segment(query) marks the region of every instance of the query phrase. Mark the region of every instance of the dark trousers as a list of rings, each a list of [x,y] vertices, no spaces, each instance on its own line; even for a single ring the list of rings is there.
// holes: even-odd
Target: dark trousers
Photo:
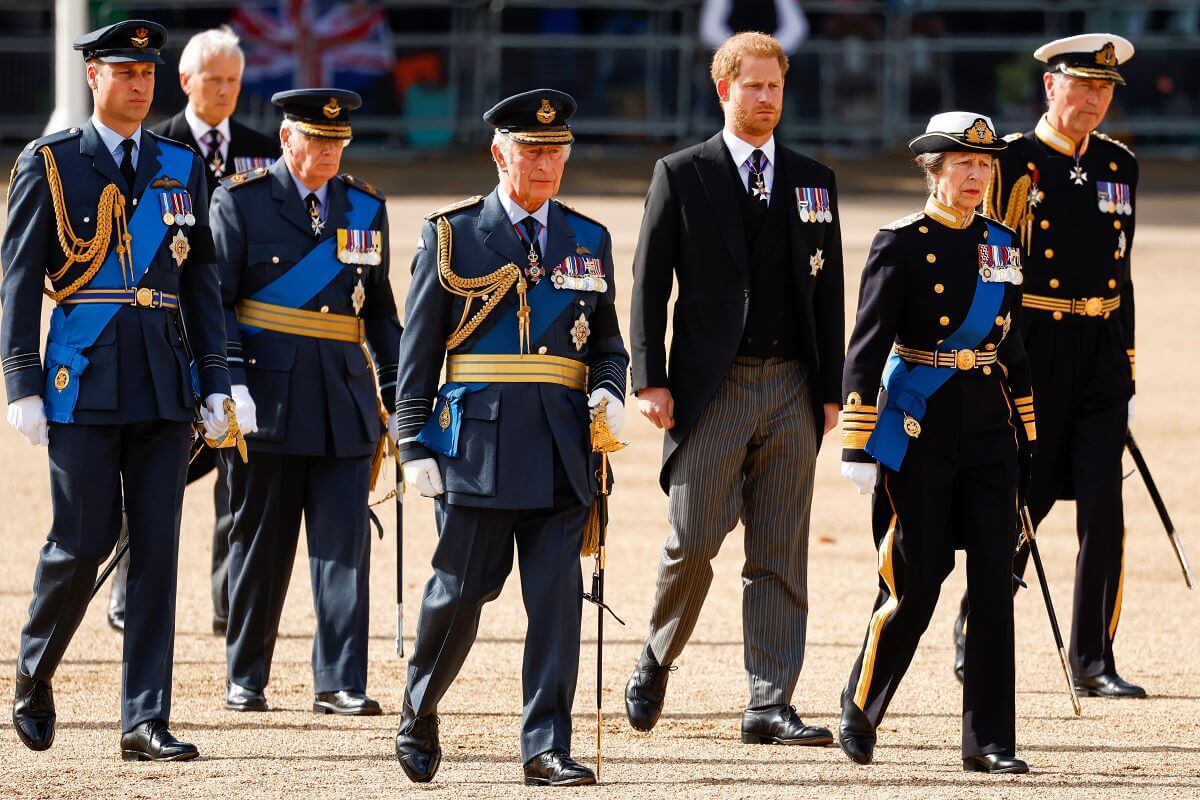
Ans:
[[[213,619],[223,623],[228,618],[228,570],[229,536],[232,525],[228,484],[224,459],[218,457],[215,449],[204,447],[188,467],[187,481],[189,485],[216,468],[217,474],[213,494],[215,519],[212,541],[211,589],[213,604]],[[126,584],[128,573],[128,560],[122,559],[112,576],[109,607],[110,612],[124,612],[126,605]]]
[[[1113,645],[1120,617],[1123,588],[1125,528],[1123,514],[1121,462],[1128,419],[1127,405],[1131,390],[1130,367],[1115,324],[1097,321],[1081,324],[1061,324],[1038,320],[1024,339],[1032,367],[1038,437],[1027,500],[1035,528],[1048,514],[1058,499],[1076,499],[1076,532],[1080,546],[1076,564],[1069,657],[1075,676],[1082,677],[1116,672]],[[1013,564],[1016,574],[1023,577],[1028,559],[1028,548],[1023,548]],[[972,606],[964,597],[964,611]]]
[[[583,584],[579,559],[587,510],[566,485],[556,493],[554,508],[525,511],[478,508],[435,502],[439,540],[433,556],[433,573],[424,592],[413,652],[409,664],[403,714],[408,718],[436,713],[438,704],[459,672],[476,637],[482,608],[498,596],[512,567],[514,543],[519,561],[522,595],[528,619],[522,674],[523,700],[521,747],[523,762],[550,749],[570,750],[571,714],[578,673]]]
[[[974,608],[967,633],[962,728],[962,756],[1015,752],[1015,681],[1013,608],[1011,578],[1016,519],[1016,464],[1014,442],[1006,460],[969,467],[954,467],[938,458],[924,458],[912,446],[900,473],[883,467],[873,500],[873,532],[878,551],[880,590],[861,652],[852,670],[842,701],[863,710],[874,730],[880,724],[936,607],[941,585],[954,567],[955,549],[966,549],[967,592]]]
[[[230,609],[227,632],[227,680],[248,689],[263,691],[269,682],[273,652],[296,551],[302,514],[306,528],[313,599],[317,618],[312,655],[315,692],[366,691],[369,608],[370,539],[368,521],[370,457],[339,458],[281,455],[253,452],[245,465],[233,452],[221,455],[227,462],[233,523],[229,559]]]
[[[124,732],[149,719],[170,719],[178,543],[185,478],[192,433],[187,423],[156,421],[116,426],[50,425],[49,448],[53,522],[36,570],[28,621],[22,633],[18,669],[38,679],[51,680],[86,611],[99,565],[115,547],[121,526],[122,499],[130,538],[127,616],[124,641],[121,722]]]

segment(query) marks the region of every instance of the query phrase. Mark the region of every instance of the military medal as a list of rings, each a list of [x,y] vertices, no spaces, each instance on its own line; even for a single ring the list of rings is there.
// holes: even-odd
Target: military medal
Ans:
[[[544,276],[545,271],[541,264],[541,258],[538,252],[535,239],[530,239],[522,224],[513,224],[518,236],[528,247],[527,259],[529,264],[525,272],[529,279],[536,283]],[[535,230],[538,234],[542,228],[541,224],[535,220]]]
[[[165,225],[193,226],[196,221],[193,213],[192,198],[188,192],[165,192],[159,193],[160,207],[162,211],[162,220]]]
[[[325,223],[321,218],[317,202],[313,203],[309,209],[310,223],[314,236],[320,236],[323,231]]]
[[[581,351],[586,344],[590,334],[590,326],[585,314],[580,314],[573,324],[571,331],[572,340],[577,351]]]
[[[360,265],[377,266],[381,264],[382,258],[382,232],[370,230],[337,229],[337,241],[336,252],[338,260],[343,263]]]
[[[983,282],[998,283],[1009,283],[1020,286],[1023,282],[1023,274],[1020,259],[1020,248],[982,244],[978,244],[979,275]]]
[[[815,253],[810,258],[811,275],[814,277],[823,269],[824,262],[822,249],[818,248]]]
[[[357,281],[351,295],[351,300],[355,315],[357,316],[361,310],[365,302],[365,288],[361,279]]]
[[[903,421],[903,429],[906,435],[914,439],[919,437],[921,433],[921,426],[918,420],[905,413]]]
[[[828,189],[816,187],[797,187],[795,190],[798,213],[801,221],[808,223],[825,223],[832,222],[832,210]]]
[[[54,383],[55,389],[60,393],[66,389],[70,383],[70,372],[66,366],[60,366],[55,374]]]
[[[1080,155],[1075,155],[1075,162],[1070,174],[1070,179],[1077,185],[1083,185],[1087,179],[1087,173],[1083,171],[1080,161]]]
[[[551,270],[551,281],[556,289],[602,292],[607,291],[607,282],[604,276],[602,260],[590,255],[571,255]],[[582,248],[587,253],[587,248]]]
[[[170,244],[170,250],[175,261],[178,267],[182,267],[183,263],[190,253],[190,244],[184,234],[182,229],[178,229]]]
[[[274,158],[264,157],[239,157],[233,157],[235,173],[239,173],[262,167],[263,168],[270,167],[274,162]]]
[[[749,172],[749,176],[750,190],[753,198],[762,202],[769,205],[770,192],[766,185],[765,178],[765,167],[768,162],[764,159],[761,167],[755,167],[753,155],[745,160],[745,165]]]

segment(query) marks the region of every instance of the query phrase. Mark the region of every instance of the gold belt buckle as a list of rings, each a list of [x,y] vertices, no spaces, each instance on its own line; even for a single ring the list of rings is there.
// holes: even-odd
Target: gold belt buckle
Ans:
[[[960,370],[969,370],[974,369],[976,362],[976,354],[974,350],[966,349],[959,349],[955,355],[955,366]]]
[[[1102,312],[1102,299],[1099,297],[1092,297],[1086,299],[1083,306],[1084,314],[1089,317],[1099,316]]]
[[[140,307],[149,307],[153,305],[154,297],[154,291],[148,288],[143,287],[138,289],[135,294],[135,304]]]

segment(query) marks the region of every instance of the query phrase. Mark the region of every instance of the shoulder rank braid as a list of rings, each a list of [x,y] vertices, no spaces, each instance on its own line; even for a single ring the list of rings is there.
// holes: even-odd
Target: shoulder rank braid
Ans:
[[[1016,180],[1008,194],[1007,204],[1003,202],[1002,178],[1000,159],[995,157],[992,162],[992,176],[985,193],[983,208],[985,215],[1002,223],[1019,234],[1020,240],[1027,255],[1030,251],[1033,219],[1032,208],[1029,203],[1031,190],[1035,189],[1030,175],[1026,174]]]
[[[62,278],[72,265],[91,260],[90,264],[79,277],[61,290],[43,287],[43,292],[55,302],[61,302],[87,284],[100,269],[105,259],[115,222],[118,236],[117,252],[123,271],[128,268],[132,273],[131,240],[125,216],[125,198],[116,185],[110,183],[104,188],[98,203],[96,215],[97,228],[95,236],[88,242],[75,235],[66,212],[60,175],[53,155],[48,146],[40,149],[44,158],[45,170],[55,214],[58,240],[66,259],[62,267],[49,275],[52,282]]]
[[[470,336],[495,308],[509,289],[516,285],[520,307],[518,311],[519,339],[522,352],[528,353],[530,345],[530,308],[526,300],[527,284],[521,269],[511,262],[486,275],[474,278],[465,278],[454,273],[451,267],[452,241],[452,227],[443,215],[437,218],[437,257],[439,281],[447,291],[466,300],[462,316],[455,330],[446,341],[446,349],[451,350],[457,347]],[[474,300],[479,297],[486,298],[481,308],[468,319]]]

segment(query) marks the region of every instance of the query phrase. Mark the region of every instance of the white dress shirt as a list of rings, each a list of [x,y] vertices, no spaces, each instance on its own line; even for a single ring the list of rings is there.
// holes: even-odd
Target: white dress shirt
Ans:
[[[763,171],[763,175],[768,194],[772,190],[775,167],[775,144],[773,135],[759,148],[741,139],[727,128],[722,131],[723,140],[737,167],[744,189],[748,191],[750,171],[747,164],[754,150],[758,149],[762,151],[766,160],[766,165]]]
[[[549,201],[545,202],[537,209],[531,213],[522,208],[502,187],[498,187],[497,193],[503,206],[511,221],[515,225],[519,225],[527,216],[532,216],[541,226],[538,239],[539,248],[544,255],[546,251],[548,234],[548,219]]]
[[[135,171],[138,164],[142,134],[141,126],[129,137],[125,137],[109,128],[99,121],[98,117],[93,114],[91,121],[98,133],[104,145],[113,157],[119,168],[124,156],[124,151],[120,144],[127,138],[134,140],[134,147],[131,154],[131,158]]]
[[[184,116],[193,137],[201,149],[201,159],[207,161],[209,153],[207,136],[214,127],[221,135],[219,150],[222,163],[227,164],[230,144],[231,130],[229,118],[225,118],[218,125],[213,126],[200,119],[189,104],[185,109]]]

